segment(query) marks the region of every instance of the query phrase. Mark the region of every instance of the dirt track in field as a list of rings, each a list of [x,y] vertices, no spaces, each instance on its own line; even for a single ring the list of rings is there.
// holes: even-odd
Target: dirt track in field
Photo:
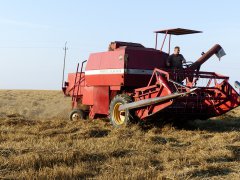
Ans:
[[[139,125],[133,125],[127,128],[115,129],[105,120],[79,121],[68,121],[68,115],[70,108],[70,98],[65,98],[60,91],[1,90],[0,93],[0,178],[14,179],[19,178],[31,179],[36,178],[47,179],[84,179],[88,178],[97,179],[197,179],[240,179],[240,108],[236,109],[221,117],[205,121],[194,121],[181,128],[171,125],[166,125],[163,127],[151,127],[145,128]]]

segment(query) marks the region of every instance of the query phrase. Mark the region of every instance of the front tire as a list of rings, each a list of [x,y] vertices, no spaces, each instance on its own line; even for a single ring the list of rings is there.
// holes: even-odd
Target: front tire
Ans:
[[[69,116],[69,119],[72,121],[76,121],[86,119],[86,115],[84,111],[80,109],[76,109],[72,110]]]
[[[121,111],[118,110],[119,106],[123,104],[126,104],[132,102],[132,98],[125,94],[119,94],[121,95],[116,95],[112,100],[110,104],[110,108],[109,112],[110,116],[110,120],[113,126],[118,128],[119,127],[125,126],[129,124],[132,117],[130,111],[128,109]]]

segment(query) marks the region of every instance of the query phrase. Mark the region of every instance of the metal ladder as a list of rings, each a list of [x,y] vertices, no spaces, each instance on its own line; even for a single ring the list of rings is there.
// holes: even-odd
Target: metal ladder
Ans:
[[[72,103],[72,109],[74,108],[74,104],[77,100],[79,91],[79,88],[81,84],[82,80],[82,72],[84,63],[88,60],[86,60],[82,62],[81,66],[80,77],[78,83],[77,80],[77,76],[79,72],[78,71],[79,67],[79,63],[77,64],[77,68],[75,76],[74,84],[73,88]],[[75,96],[75,91],[77,85],[77,93]]]

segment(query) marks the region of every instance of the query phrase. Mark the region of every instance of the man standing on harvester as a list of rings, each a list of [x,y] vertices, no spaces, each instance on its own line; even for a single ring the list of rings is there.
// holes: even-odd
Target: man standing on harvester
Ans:
[[[182,54],[180,54],[180,47],[178,46],[177,45],[174,49],[174,53],[168,57],[167,62],[167,67],[170,67],[172,69],[183,69],[183,63],[186,63],[186,61]]]

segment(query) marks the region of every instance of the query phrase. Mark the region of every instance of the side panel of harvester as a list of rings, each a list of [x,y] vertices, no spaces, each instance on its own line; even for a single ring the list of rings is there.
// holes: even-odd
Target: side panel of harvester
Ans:
[[[78,105],[86,105],[90,107],[90,118],[92,115],[92,117],[96,114],[108,114],[109,98],[109,86],[87,86],[86,84],[85,73],[81,73],[81,82],[79,81],[80,79],[80,73],[77,73],[77,77],[76,78],[76,73],[69,73],[68,76],[68,87],[65,92],[66,92],[66,95],[70,95],[73,99],[73,106],[74,108],[78,108]],[[74,98],[77,98],[75,102]],[[80,98],[82,100],[79,102]]]
[[[166,53],[151,48],[137,47],[133,47],[122,47],[112,51],[91,54],[88,61],[85,72],[86,78],[86,86],[110,86],[110,89],[116,89],[120,90],[121,86],[128,87],[142,87],[147,85],[152,74],[154,68],[166,68],[166,60],[168,56]]]
[[[89,86],[116,86],[120,87],[123,83],[124,81],[123,77],[124,73],[124,61],[125,49],[118,49],[120,50],[106,52],[96,53],[91,54],[88,60],[85,71],[86,79],[86,85]]]
[[[91,54],[88,60],[85,71],[85,82],[86,82],[85,86],[91,87],[91,90],[86,92],[83,96],[82,103],[90,106],[90,112],[89,117],[94,118],[96,114],[101,114],[106,115],[108,114],[110,99],[110,90],[113,89],[119,90],[123,84],[124,80],[124,61],[125,49],[118,49],[120,50],[106,52],[96,53]],[[89,104],[89,99],[93,100]]]
[[[150,78],[151,78],[154,68],[166,68],[166,60],[168,56],[169,55],[161,51],[150,48],[149,48],[128,47],[127,49],[126,47],[127,60],[125,61],[125,65],[126,69],[124,79],[124,86],[129,87],[133,87],[137,88],[144,87],[148,84]]]
[[[91,54],[88,60],[85,71],[85,86],[93,88],[84,88],[88,90],[83,90],[83,98],[82,103],[86,105],[90,105],[90,116],[94,116],[96,114],[103,114],[107,115],[109,108],[109,104],[112,98],[111,94],[117,95],[121,90],[125,90],[127,89],[129,93],[134,93],[133,88],[143,87],[147,85],[155,67],[165,68],[166,60],[168,56],[167,54],[151,48],[124,46],[119,48],[112,51]],[[129,92],[128,87],[131,87],[132,91]]]

